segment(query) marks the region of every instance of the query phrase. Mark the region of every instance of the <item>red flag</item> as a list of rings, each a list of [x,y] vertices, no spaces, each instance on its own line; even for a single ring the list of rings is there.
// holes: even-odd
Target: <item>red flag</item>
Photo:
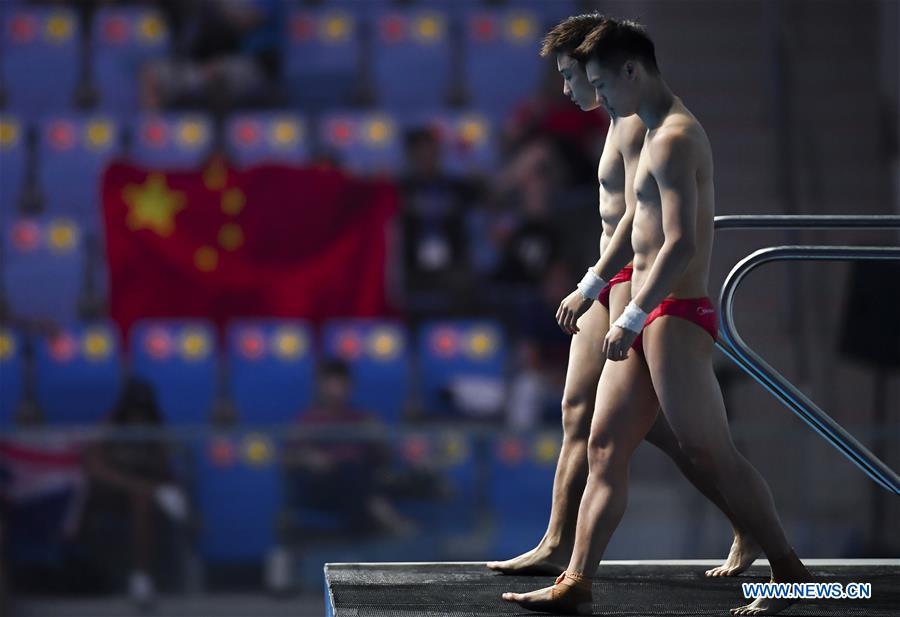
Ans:
[[[265,316],[305,318],[316,321],[331,317],[376,316],[387,313],[385,293],[386,227],[399,202],[395,188],[387,183],[352,178],[339,171],[266,165],[245,170],[233,170],[216,160],[201,172],[161,172],[117,162],[107,169],[103,179],[103,202],[110,281],[111,316],[126,331],[135,320],[148,317],[203,317],[221,324],[234,317]]]

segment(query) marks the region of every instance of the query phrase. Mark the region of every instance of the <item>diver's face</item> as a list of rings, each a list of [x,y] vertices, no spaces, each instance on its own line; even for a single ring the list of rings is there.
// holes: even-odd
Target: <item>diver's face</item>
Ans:
[[[563,53],[557,53],[557,64],[558,70],[564,80],[563,93],[584,111],[589,111],[595,109],[599,106],[594,88],[589,83],[584,69],[579,62],[567,54]]]
[[[585,64],[585,72],[588,82],[595,91],[595,95],[600,104],[607,110],[612,117],[624,117],[637,113],[639,101],[639,72],[635,63],[631,61],[626,61],[617,69],[613,69],[592,58]]]

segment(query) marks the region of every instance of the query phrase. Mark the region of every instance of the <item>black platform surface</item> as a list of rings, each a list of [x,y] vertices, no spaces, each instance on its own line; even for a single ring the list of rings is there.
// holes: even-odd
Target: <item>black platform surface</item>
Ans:
[[[500,599],[504,591],[523,592],[551,585],[554,578],[510,576],[494,573],[478,563],[419,563],[401,564],[384,563],[380,564],[329,564],[325,566],[326,590],[326,613],[335,617],[447,616],[536,615]],[[594,614],[639,617],[672,616],[729,616],[728,609],[748,603],[740,592],[742,582],[765,582],[769,574],[768,566],[759,562],[740,577],[710,579],[704,576],[703,571],[718,563],[697,560],[692,562],[602,562],[594,582]],[[871,582],[872,598],[867,600],[805,600],[786,609],[784,615],[835,617],[900,617],[900,560],[815,561],[806,562],[818,582]]]

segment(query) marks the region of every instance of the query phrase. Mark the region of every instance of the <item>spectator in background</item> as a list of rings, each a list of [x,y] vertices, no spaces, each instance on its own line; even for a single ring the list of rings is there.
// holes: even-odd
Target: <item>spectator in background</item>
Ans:
[[[183,522],[187,515],[186,499],[174,481],[168,448],[158,435],[124,435],[123,431],[138,429],[158,430],[164,426],[153,387],[145,382],[133,380],[126,383],[114,410],[106,423],[106,430],[119,435],[102,435],[84,452],[85,466],[90,484],[90,494],[86,524],[88,532],[96,531],[102,534],[101,545],[110,545],[106,522],[110,516],[120,519],[125,518],[131,529],[132,567],[129,582],[129,591],[134,601],[142,606],[150,605],[155,598],[155,587],[151,574],[155,548],[159,543],[156,515],[163,513],[176,522]]]
[[[383,485],[391,464],[390,453],[383,442],[370,434],[362,436],[358,433],[376,432],[383,427],[375,415],[351,407],[350,401],[352,385],[349,369],[342,361],[329,361],[321,367],[319,379],[319,401],[315,406],[302,413],[298,419],[298,438],[285,453],[285,463],[289,470],[291,488],[295,494],[289,499],[292,506],[327,512],[343,523],[342,535],[364,536],[386,531],[393,534],[406,535],[413,531],[413,525],[394,508]],[[307,430],[323,430],[328,434],[311,438],[306,435]],[[342,429],[350,429],[351,435],[341,438]]]
[[[401,219],[403,244],[404,288],[407,294],[407,307],[414,315],[419,312],[453,311],[467,306],[471,285],[469,277],[466,219],[478,196],[478,189],[474,183],[450,176],[443,169],[440,137],[433,129],[423,127],[411,130],[405,136],[406,169],[400,181],[403,204]]]
[[[564,164],[551,148],[544,148],[537,145],[526,155],[516,160],[501,171],[494,187],[499,199],[504,199],[514,204],[514,222],[507,232],[497,278],[502,283],[533,288],[543,280],[552,264],[559,260],[562,254],[562,237],[554,220],[552,210],[557,196],[566,178]]]
[[[202,2],[174,3],[166,0],[163,4],[178,39],[176,58],[150,64],[143,74],[143,103],[148,109],[201,104],[217,106],[224,101],[227,106],[265,103],[269,101],[280,73],[283,20],[283,7],[280,0],[206,0]]]

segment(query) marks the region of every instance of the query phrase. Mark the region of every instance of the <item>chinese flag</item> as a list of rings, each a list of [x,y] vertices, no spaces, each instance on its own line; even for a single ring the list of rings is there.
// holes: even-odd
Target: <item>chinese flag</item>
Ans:
[[[115,162],[103,177],[103,202],[110,281],[111,316],[126,331],[136,319],[151,317],[202,317],[221,324],[234,317],[294,317],[317,321],[332,317],[377,316],[387,313],[385,291],[386,227],[399,202],[395,188],[388,183],[352,178],[339,171],[267,165],[238,171],[215,159],[204,171],[162,172]]]

